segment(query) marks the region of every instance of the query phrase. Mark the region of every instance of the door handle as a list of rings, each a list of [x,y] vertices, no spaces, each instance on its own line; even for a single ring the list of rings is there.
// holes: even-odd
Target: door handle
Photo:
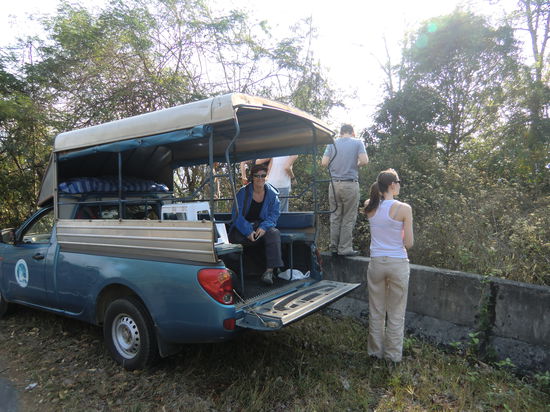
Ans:
[[[40,260],[44,259],[45,256],[44,255],[40,253],[37,253],[31,257],[36,260]]]

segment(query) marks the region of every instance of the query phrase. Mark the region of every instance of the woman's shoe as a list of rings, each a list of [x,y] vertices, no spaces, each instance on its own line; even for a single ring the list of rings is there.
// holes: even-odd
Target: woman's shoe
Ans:
[[[266,284],[271,285],[273,285],[273,270],[271,269],[269,269],[265,271],[261,277],[261,281]]]

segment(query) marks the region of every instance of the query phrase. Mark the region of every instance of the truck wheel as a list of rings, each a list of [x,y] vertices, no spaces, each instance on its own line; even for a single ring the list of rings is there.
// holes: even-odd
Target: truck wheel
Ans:
[[[1,292],[0,293],[0,317],[1,319],[4,315],[9,314],[14,312],[14,304],[11,304],[6,301]]]
[[[159,356],[155,333],[153,327],[153,323],[144,305],[138,300],[131,297],[118,299],[109,304],[105,314],[105,318],[103,328],[105,343],[115,361],[128,370],[142,369],[153,364],[158,360]]]
[[[8,304],[6,300],[5,300],[0,291],[0,318],[2,318],[7,312],[8,308]]]

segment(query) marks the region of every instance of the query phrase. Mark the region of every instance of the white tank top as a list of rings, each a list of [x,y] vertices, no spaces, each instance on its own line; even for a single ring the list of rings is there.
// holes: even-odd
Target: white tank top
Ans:
[[[369,218],[371,237],[370,253],[371,257],[384,257],[407,258],[407,252],[403,242],[404,230],[404,222],[393,219],[388,215],[391,207],[397,200],[386,200],[381,202],[372,218]]]
[[[268,179],[267,181],[275,187],[278,188],[291,188],[291,178],[284,169],[284,166],[289,156],[273,157]]]

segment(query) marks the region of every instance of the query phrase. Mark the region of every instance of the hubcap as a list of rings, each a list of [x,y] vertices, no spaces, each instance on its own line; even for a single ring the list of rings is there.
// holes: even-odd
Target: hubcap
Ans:
[[[133,359],[137,354],[140,347],[140,333],[136,323],[131,317],[126,314],[119,314],[114,320],[112,326],[112,338],[115,346],[120,355],[127,359]]]

